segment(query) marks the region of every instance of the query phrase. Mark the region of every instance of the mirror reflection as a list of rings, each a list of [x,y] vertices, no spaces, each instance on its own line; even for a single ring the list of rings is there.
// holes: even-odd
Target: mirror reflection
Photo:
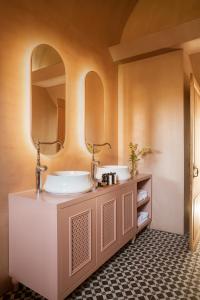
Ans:
[[[97,73],[93,71],[91,71],[86,75],[85,82],[85,137],[86,145],[96,143],[96,144],[100,144],[105,142],[104,121],[104,90],[103,85],[101,79]]]
[[[32,53],[31,64],[32,101],[32,137],[34,144],[39,140],[43,142],[52,142],[59,139],[63,145],[65,138],[65,108],[66,104],[65,97],[65,68],[62,59],[56,50],[50,46],[45,44],[41,44],[34,49]],[[47,145],[41,145],[41,153],[46,154],[54,154],[62,148],[59,144],[56,144],[51,146]]]

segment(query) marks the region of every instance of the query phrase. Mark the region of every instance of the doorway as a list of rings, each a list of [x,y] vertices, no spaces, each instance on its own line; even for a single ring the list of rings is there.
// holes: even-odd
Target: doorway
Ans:
[[[200,89],[199,85],[195,79],[193,75],[191,75],[190,80],[190,246],[192,250],[196,250],[195,249],[200,238]]]

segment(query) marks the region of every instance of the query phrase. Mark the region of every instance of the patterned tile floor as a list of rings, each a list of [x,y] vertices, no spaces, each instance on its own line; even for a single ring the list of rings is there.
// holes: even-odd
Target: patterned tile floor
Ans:
[[[112,258],[70,295],[66,300],[102,300],[106,299],[125,300],[131,299],[136,300],[172,299],[176,300],[180,299],[191,300],[200,300],[200,242],[196,251],[192,254],[188,249],[188,237],[154,230],[144,230],[138,237],[134,243],[130,242],[124,247]],[[45,299],[22,285],[15,293],[9,292],[0,299],[0,300],[15,299]]]

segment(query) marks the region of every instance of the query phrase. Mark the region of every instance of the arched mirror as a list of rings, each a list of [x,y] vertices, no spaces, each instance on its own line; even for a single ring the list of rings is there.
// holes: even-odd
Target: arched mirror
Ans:
[[[50,46],[45,44],[41,44],[34,49],[32,53],[31,64],[31,73],[32,95],[32,137],[34,144],[39,140],[43,142],[52,142],[58,140],[60,140],[63,145],[65,138],[65,108],[66,104],[65,97],[65,68],[62,59],[56,50]],[[59,151],[61,146],[58,144],[53,145],[41,145],[41,153],[46,154],[54,154]]]
[[[105,142],[104,121],[104,90],[103,85],[101,79],[97,73],[93,71],[91,71],[87,73],[85,80],[85,137],[86,145],[95,143],[99,144]]]

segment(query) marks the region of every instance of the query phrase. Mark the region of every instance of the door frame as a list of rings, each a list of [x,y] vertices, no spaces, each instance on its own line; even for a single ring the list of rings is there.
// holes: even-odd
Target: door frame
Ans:
[[[195,91],[200,95],[200,88],[193,74],[191,74],[190,77],[190,200],[189,198],[190,204],[190,218],[189,227],[190,225],[189,232],[190,232],[189,245],[191,250],[195,250],[198,242],[200,239],[200,227],[198,233],[196,237],[194,235],[194,229],[195,223],[194,225],[195,219],[194,221],[195,215],[195,201],[199,194],[198,195],[194,197],[193,193],[194,175],[195,155]],[[200,176],[199,179],[200,181]]]

